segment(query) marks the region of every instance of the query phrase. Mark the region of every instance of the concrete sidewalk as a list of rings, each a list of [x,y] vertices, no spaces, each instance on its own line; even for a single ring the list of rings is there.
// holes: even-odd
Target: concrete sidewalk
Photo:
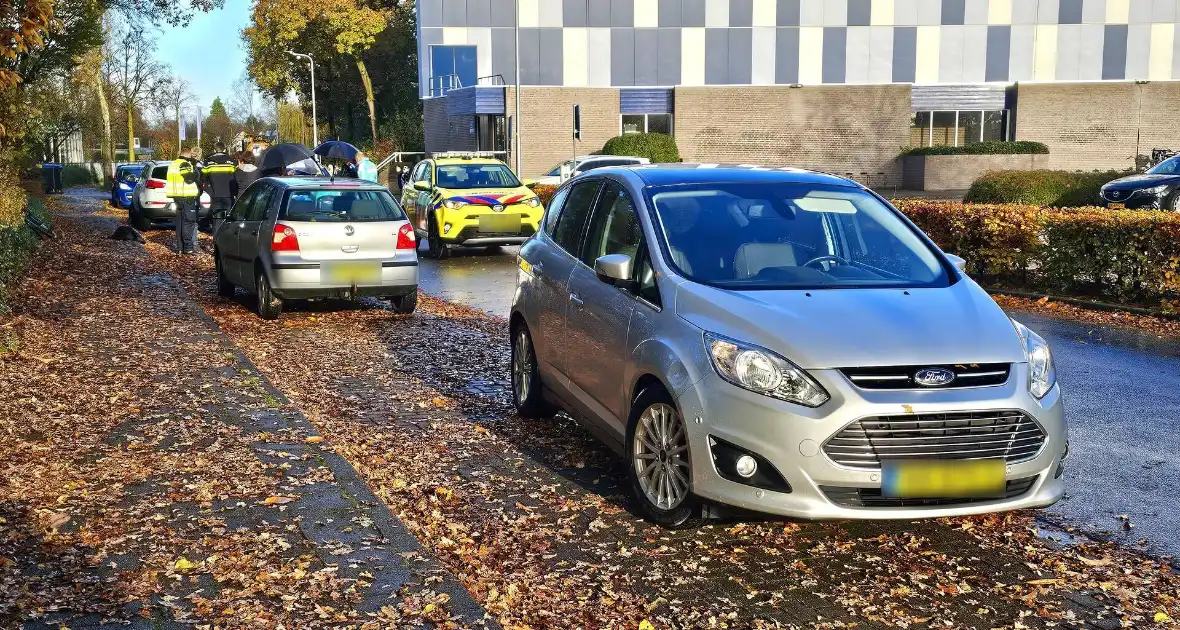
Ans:
[[[59,239],[47,243],[13,300],[16,312],[3,324],[15,340],[15,351],[0,353],[0,433],[12,436],[0,442],[0,628],[199,627],[494,627],[461,584],[432,557],[303,416],[222,333],[168,273],[155,268],[140,244],[107,240],[117,221],[90,214],[100,207],[93,199],[66,199],[78,211],[54,216]]]

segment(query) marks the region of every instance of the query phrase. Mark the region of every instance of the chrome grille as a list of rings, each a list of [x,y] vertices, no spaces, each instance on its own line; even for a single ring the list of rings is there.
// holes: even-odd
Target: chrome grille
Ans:
[[[929,365],[844,368],[840,370],[853,384],[862,389],[875,390],[920,389],[953,389],[999,385],[1008,381],[1011,365],[1007,363],[990,363],[988,364],[968,364],[929,366]],[[932,367],[944,368],[955,373],[955,379],[948,384],[935,387],[921,386],[913,380],[918,371]]]
[[[831,460],[843,466],[866,469],[879,469],[882,461],[912,459],[1003,459],[1008,463],[1027,461],[1038,454],[1047,436],[1038,424],[1021,411],[986,411],[901,415],[864,418],[851,423],[825,443],[824,452]]]

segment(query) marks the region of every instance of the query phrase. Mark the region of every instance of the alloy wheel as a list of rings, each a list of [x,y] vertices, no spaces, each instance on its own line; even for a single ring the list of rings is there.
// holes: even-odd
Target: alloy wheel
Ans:
[[[633,463],[639,483],[648,501],[662,510],[672,510],[681,504],[690,493],[687,435],[679,415],[673,406],[660,402],[651,405],[644,410],[635,429],[633,444]]]
[[[512,378],[517,405],[528,399],[531,392],[533,363],[533,357],[527,333],[522,327],[516,333],[514,342],[513,365]]]

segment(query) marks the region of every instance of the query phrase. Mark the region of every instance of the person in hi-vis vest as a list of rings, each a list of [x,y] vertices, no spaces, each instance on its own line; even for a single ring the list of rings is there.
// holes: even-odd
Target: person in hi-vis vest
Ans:
[[[197,183],[196,161],[192,158],[192,149],[187,147],[181,150],[180,157],[169,164],[166,177],[166,193],[173,201],[176,207],[177,252],[187,254],[196,254],[200,189]]]

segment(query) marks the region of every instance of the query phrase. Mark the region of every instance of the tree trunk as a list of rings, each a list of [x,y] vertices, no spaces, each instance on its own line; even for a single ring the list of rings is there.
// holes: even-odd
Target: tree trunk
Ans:
[[[102,165],[105,178],[113,177],[112,165],[114,160],[113,153],[113,142],[110,112],[104,89],[101,73],[95,73],[93,80],[101,113],[103,128],[102,126],[103,135],[101,143]]]
[[[363,85],[364,85],[369,112],[370,123],[373,141],[375,145],[378,139],[377,134],[375,110],[375,101],[372,83],[363,60],[357,57],[355,62],[360,73]]]
[[[134,145],[133,144],[134,135],[133,106],[127,105],[127,112],[128,150],[128,161],[131,162],[135,161]]]

